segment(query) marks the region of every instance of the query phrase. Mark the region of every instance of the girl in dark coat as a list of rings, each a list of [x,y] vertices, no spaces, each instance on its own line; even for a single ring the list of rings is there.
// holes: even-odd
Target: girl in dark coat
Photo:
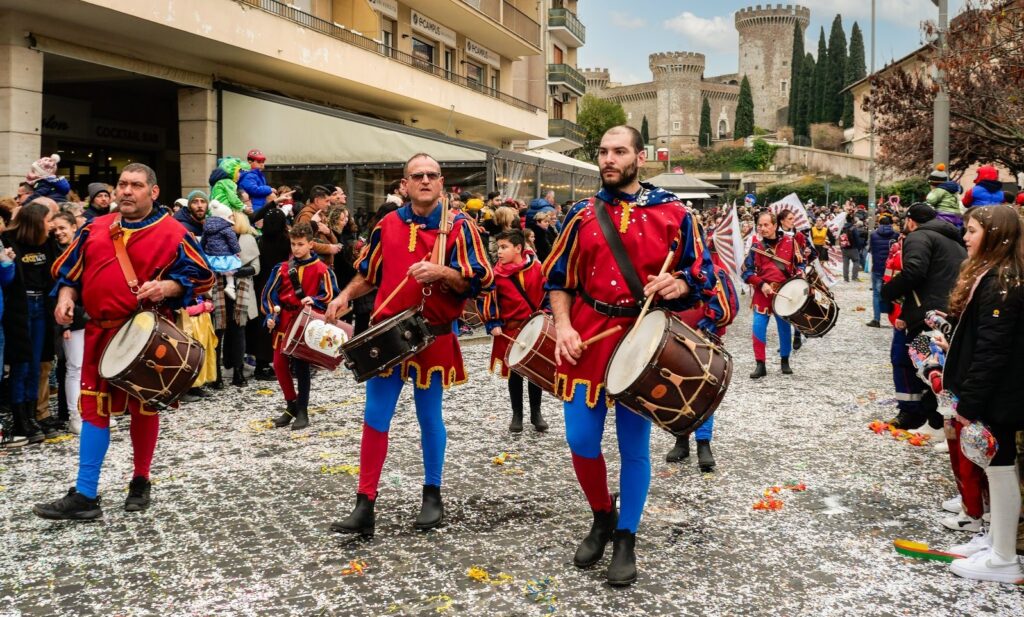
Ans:
[[[989,533],[950,550],[969,557],[952,561],[951,571],[966,578],[1012,583],[1024,578],[1016,553],[1016,539],[1021,500],[1017,473],[1014,467],[1016,452],[1015,433],[1024,427],[1024,380],[1020,379],[1024,372],[1024,225],[1018,214],[1008,205],[970,208],[965,217],[965,240],[968,254],[950,298],[949,309],[957,324],[950,343],[942,383],[957,399],[955,420],[963,426],[982,421],[998,442],[998,449],[985,471],[989,487],[991,520]]]

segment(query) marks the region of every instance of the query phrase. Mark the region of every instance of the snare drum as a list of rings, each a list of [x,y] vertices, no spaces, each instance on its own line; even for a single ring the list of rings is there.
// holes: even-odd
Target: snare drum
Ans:
[[[346,367],[352,370],[357,382],[363,382],[384,372],[428,347],[436,338],[418,306],[406,310],[379,323],[342,345],[341,349]]]
[[[789,322],[807,337],[821,337],[833,328],[838,318],[839,308],[832,294],[817,285],[812,285],[802,278],[794,277],[784,282],[772,298],[772,309],[775,314]]]
[[[507,367],[540,388],[554,394],[556,366],[554,360],[555,356],[556,338],[553,317],[548,313],[535,313],[524,323],[515,340],[508,345],[504,361]]]
[[[350,332],[345,329],[346,324],[340,326],[327,323],[323,315],[307,306],[300,312],[291,325],[282,349],[282,354],[333,371],[343,360],[341,349],[343,344],[348,341]]]
[[[116,332],[102,353],[99,366],[99,373],[101,377],[146,404],[159,409],[164,408],[172,404],[192,386],[204,362],[206,352],[200,344],[180,330],[177,326],[154,311],[143,311],[136,314]]]
[[[664,429],[678,436],[685,436],[695,430],[717,409],[729,385],[733,366],[732,358],[718,341],[692,329],[674,315],[662,309],[655,309],[646,315],[632,334],[622,338],[613,352],[606,371],[605,382],[608,396]]]

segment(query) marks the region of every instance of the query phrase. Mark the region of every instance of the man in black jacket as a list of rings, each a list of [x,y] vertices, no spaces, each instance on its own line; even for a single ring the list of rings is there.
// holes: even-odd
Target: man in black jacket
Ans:
[[[959,232],[953,225],[936,217],[935,209],[924,203],[915,203],[910,207],[905,229],[907,234],[903,242],[902,257],[903,269],[881,288],[881,299],[885,302],[902,301],[902,310],[894,331],[891,354],[899,411],[898,416],[890,422],[898,428],[909,429],[919,428],[927,420],[932,429],[941,428],[942,420],[937,411],[937,400],[927,385],[919,379],[908,354],[907,345],[926,328],[924,321],[927,312],[932,310],[947,311],[949,294],[956,283],[960,266],[967,255]]]

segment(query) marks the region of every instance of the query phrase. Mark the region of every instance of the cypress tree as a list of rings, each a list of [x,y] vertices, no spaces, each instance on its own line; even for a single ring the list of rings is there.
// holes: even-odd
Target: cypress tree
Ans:
[[[701,147],[710,147],[712,138],[711,115],[711,109],[708,98],[704,97],[701,110],[701,117],[698,138],[698,145]]]
[[[794,130],[795,136],[809,137],[809,126],[811,122],[811,115],[814,98],[813,85],[816,64],[812,54],[806,53],[801,65],[800,80],[800,96],[797,105],[797,115]]]
[[[866,77],[865,49],[863,35],[856,21],[853,26],[850,41],[849,56],[846,69],[844,88]],[[851,92],[846,92],[844,96],[844,101],[842,118],[843,126],[847,128],[853,126],[854,114],[854,100]]]
[[[741,83],[734,127],[734,135],[735,139],[746,138],[754,133],[754,108],[751,87],[748,78],[744,76]]]
[[[823,26],[820,30],[818,46],[818,51],[813,78],[811,106],[808,121],[810,124],[822,122],[824,118],[824,110],[823,105],[825,97],[827,80],[828,55]]]
[[[799,23],[794,25],[793,47],[793,51],[791,59],[791,66],[790,87],[788,109],[788,122],[790,126],[795,127],[798,121],[797,114],[797,109],[799,104],[800,90],[800,79],[805,52],[804,47],[803,33]]]
[[[845,85],[847,56],[847,43],[841,16],[837,14],[833,20],[829,39],[826,96],[823,106],[824,116],[823,121],[838,124],[842,117],[843,111],[843,97],[839,94]]]
[[[641,129],[640,130],[641,136],[645,146],[649,143],[649,131],[648,120],[645,114],[642,119]]]

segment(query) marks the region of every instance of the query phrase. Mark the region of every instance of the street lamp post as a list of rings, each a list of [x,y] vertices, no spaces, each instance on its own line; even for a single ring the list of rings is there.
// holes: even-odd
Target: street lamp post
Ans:
[[[942,66],[947,54],[948,8],[948,0],[931,0],[938,8],[939,14],[938,19],[937,44],[938,54],[935,80],[938,88],[934,104],[933,153],[933,164],[943,163],[948,165],[949,153],[950,103],[946,74]]]
[[[876,179],[875,156],[876,145],[875,126],[875,105],[873,103],[869,115],[869,156],[870,160],[869,164],[868,199],[868,206],[871,220],[875,220],[876,198]],[[873,84],[875,69],[876,22],[876,0],[871,0],[871,7],[870,63],[871,91],[870,95],[874,98]]]

